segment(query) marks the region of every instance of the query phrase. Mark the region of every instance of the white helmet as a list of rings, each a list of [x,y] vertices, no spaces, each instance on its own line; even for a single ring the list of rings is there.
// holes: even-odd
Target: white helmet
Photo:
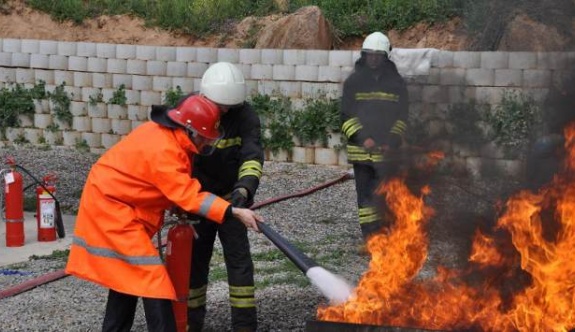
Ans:
[[[240,104],[244,102],[246,98],[245,80],[241,71],[234,65],[228,62],[219,62],[210,66],[203,75],[201,82],[200,93],[212,101],[218,104],[231,106]]]
[[[367,52],[385,52],[389,56],[391,49],[391,45],[389,40],[387,36],[380,32],[374,32],[367,36],[364,41],[362,47],[362,51]]]

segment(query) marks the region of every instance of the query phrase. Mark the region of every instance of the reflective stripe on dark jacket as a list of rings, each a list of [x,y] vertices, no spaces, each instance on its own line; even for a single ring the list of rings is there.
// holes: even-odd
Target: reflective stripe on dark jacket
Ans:
[[[363,147],[363,142],[368,138],[373,138],[377,147],[390,144],[389,138],[391,134],[403,135],[407,127],[408,107],[408,97],[406,85],[403,79],[399,74],[393,62],[385,61],[378,77],[374,76],[374,71],[368,68],[360,67],[349,76],[344,83],[341,109],[342,132],[348,140],[348,161],[353,162],[378,162],[383,161],[383,156],[377,151],[366,151]]]
[[[228,194],[237,187],[245,187],[248,191],[248,205],[252,204],[262,174],[264,159],[260,138],[261,134],[261,127],[260,120],[257,114],[247,102],[241,107],[230,109],[227,113],[222,115],[220,124],[224,130],[224,137],[218,144],[214,153],[208,156],[198,155],[194,157],[194,171],[193,175],[199,179],[202,185],[203,189],[222,196]]]

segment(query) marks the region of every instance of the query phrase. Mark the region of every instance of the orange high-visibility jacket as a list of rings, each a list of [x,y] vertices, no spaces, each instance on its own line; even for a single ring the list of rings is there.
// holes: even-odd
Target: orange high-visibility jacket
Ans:
[[[176,205],[185,210],[220,223],[224,220],[224,214],[230,203],[208,192],[200,192],[201,187],[198,181],[190,177],[192,164],[189,157],[198,151],[182,129],[170,130],[150,121],[139,126],[105,153],[92,167],[83,190],[75,226],[74,236],[66,269],[67,273],[125,294],[151,298],[176,299],[176,294],[167,272],[152,241],[152,237],[160,229],[164,210]]]

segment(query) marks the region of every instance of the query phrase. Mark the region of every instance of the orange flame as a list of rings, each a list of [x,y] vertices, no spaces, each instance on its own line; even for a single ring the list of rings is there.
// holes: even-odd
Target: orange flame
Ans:
[[[368,271],[363,274],[351,298],[345,303],[335,306],[322,306],[318,308],[318,319],[328,321],[447,330],[514,331],[568,331],[575,327],[575,266],[572,259],[575,248],[575,177],[570,175],[575,172],[575,123],[565,129],[566,158],[563,172],[557,175],[551,183],[537,192],[521,191],[506,202],[504,212],[497,222],[496,229],[509,235],[510,243],[501,243],[495,238],[476,230],[469,259],[474,271],[459,271],[438,267],[436,276],[432,279],[416,278],[427,257],[428,240],[424,227],[433,214],[432,209],[424,204],[423,198],[414,196],[400,179],[393,179],[380,187],[380,192],[385,193],[386,200],[396,219],[389,233],[380,233],[370,238],[367,245],[372,256]],[[511,294],[502,291],[502,284],[515,285]],[[556,223],[556,233],[549,235],[546,231],[551,223]],[[552,220],[546,217],[551,209]],[[506,252],[505,245],[513,249]]]

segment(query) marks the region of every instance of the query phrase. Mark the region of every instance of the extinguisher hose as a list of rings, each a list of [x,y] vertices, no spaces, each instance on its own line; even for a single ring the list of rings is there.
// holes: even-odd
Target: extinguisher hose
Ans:
[[[263,223],[259,223],[258,225],[262,231],[268,238],[273,237],[279,244],[283,246],[285,250],[289,253],[288,258],[290,258],[299,269],[305,272],[309,269],[317,265],[314,261],[289,245],[289,243],[279,235],[275,237],[273,235],[274,231]],[[18,285],[16,285],[4,290],[0,290],[0,300],[4,298],[16,295],[34,288],[41,285],[54,281],[67,276],[62,269],[58,271],[46,274]],[[291,194],[270,199],[253,205],[251,209],[255,209],[291,198],[304,196],[319,190],[353,178],[353,174],[349,172],[335,179],[311,188]],[[29,175],[39,183],[36,179],[20,166],[17,166]]]
[[[300,251],[283,237],[274,230],[268,225],[262,222],[258,222],[258,227],[261,232],[275,245],[305,274],[309,269],[314,267],[319,265],[309,257],[304,254]]]
[[[56,231],[59,238],[65,238],[65,230],[59,201],[47,187],[26,169],[18,164],[14,164],[14,168],[15,167],[19,169],[25,173],[31,178],[40,186],[54,199],[55,205],[55,220]],[[30,186],[26,187],[27,188]]]

